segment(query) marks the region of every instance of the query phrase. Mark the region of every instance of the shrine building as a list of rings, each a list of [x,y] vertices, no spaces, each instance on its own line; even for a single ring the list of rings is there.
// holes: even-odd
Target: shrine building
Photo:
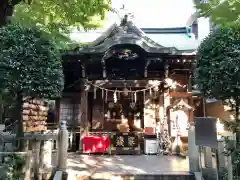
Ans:
[[[188,123],[194,119],[195,105],[195,101],[192,91],[192,78],[194,70],[195,56],[195,52],[198,45],[194,39],[187,36],[192,36],[191,29],[185,27],[160,29],[152,28],[139,29],[126,15],[119,24],[113,24],[110,28],[94,41],[85,46],[66,51],[62,56],[65,79],[65,86],[62,98],[57,105],[58,109],[58,121],[65,120],[72,135],[70,142],[70,150],[86,153],[136,154],[155,154],[162,150],[167,154],[175,152],[180,150],[183,153],[187,153],[188,135]],[[185,38],[185,45],[179,41],[175,42],[176,46],[167,46],[161,43],[161,37],[165,39],[165,44],[174,41],[175,36],[180,36]]]

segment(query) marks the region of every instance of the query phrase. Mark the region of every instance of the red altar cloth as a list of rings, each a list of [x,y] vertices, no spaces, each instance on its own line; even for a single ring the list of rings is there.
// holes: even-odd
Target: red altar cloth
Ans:
[[[156,132],[156,128],[152,127],[145,127],[144,129],[144,133],[149,134],[155,134]]]
[[[108,148],[110,147],[110,138],[107,136],[84,136],[83,139],[83,152],[86,153],[101,153],[108,152]]]

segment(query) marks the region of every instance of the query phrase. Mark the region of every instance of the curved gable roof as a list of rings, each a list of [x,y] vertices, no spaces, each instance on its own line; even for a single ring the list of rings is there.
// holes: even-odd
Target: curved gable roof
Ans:
[[[151,39],[139,28],[131,21],[126,21],[126,23],[122,23],[118,26],[115,24],[110,27],[110,28],[88,46],[86,47],[78,48],[78,53],[82,54],[97,53],[103,53],[115,46],[118,45],[125,44],[136,45],[142,48],[145,52],[149,53],[170,54],[175,54],[179,51],[174,47],[165,47],[159,44]]]

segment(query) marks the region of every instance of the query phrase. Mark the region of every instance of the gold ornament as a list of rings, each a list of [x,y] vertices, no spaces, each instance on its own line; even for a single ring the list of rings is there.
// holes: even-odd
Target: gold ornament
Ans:
[[[133,146],[135,145],[135,137],[129,136],[128,139],[128,146],[132,147]]]
[[[122,146],[123,148],[124,144],[124,140],[123,136],[119,136],[118,138],[117,136],[116,143],[117,146]]]

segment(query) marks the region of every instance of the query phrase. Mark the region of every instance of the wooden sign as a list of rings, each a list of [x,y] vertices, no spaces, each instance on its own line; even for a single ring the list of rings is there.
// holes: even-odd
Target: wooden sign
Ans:
[[[217,148],[218,147],[217,138],[216,118],[212,117],[196,117],[195,120],[195,137],[196,145],[201,146],[209,147],[213,148]]]
[[[34,99],[28,101],[23,104],[22,118],[23,120],[23,131],[26,132],[41,132],[47,130],[46,123],[48,112],[48,107],[45,106],[43,101]]]
[[[139,138],[137,134],[136,133],[132,133],[130,132],[126,133],[116,132],[111,134],[111,152],[114,154],[139,154],[140,152]]]

